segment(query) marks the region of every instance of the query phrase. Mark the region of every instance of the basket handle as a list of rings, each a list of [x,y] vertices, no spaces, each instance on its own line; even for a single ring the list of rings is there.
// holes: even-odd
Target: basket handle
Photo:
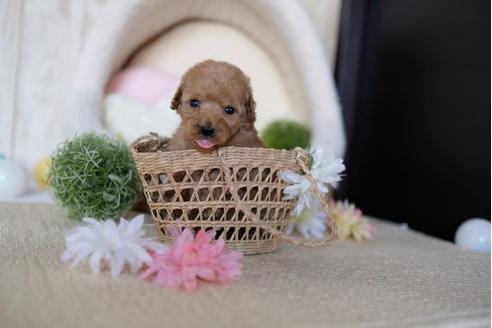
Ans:
[[[328,219],[328,224],[329,232],[326,237],[322,239],[309,241],[304,239],[290,236],[285,233],[281,230],[274,228],[260,220],[257,215],[250,210],[240,199],[238,193],[236,184],[232,180],[232,176],[229,169],[226,165],[222,165],[222,168],[225,174],[225,179],[230,189],[232,198],[235,203],[236,207],[243,211],[250,220],[264,229],[269,233],[283,240],[293,244],[312,248],[326,245],[330,242],[336,239],[337,233],[337,225],[330,207],[323,194],[319,190],[315,181],[311,174],[308,166],[309,158],[308,154],[302,148],[295,148],[297,162],[302,169],[306,177],[310,180],[312,190],[319,201]],[[223,153],[220,148],[218,154],[223,164]]]

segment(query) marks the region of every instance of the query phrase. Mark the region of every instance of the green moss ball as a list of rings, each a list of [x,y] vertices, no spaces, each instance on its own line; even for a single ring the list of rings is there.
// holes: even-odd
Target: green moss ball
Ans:
[[[302,124],[293,121],[285,120],[279,120],[271,123],[262,131],[261,138],[267,147],[277,149],[285,149],[290,150],[298,147],[305,148],[309,147],[311,135],[309,128]]]
[[[52,166],[48,174],[48,183],[53,194],[61,206],[68,210],[68,217],[75,219],[80,219],[85,216],[100,219],[119,218],[130,210],[138,199],[142,190],[137,170],[129,150],[123,142],[90,132],[76,137],[60,145],[52,156]]]

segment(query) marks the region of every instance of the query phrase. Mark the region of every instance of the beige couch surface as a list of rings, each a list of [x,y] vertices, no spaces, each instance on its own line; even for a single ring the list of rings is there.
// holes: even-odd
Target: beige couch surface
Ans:
[[[157,288],[128,274],[113,280],[106,274],[96,276],[85,270],[72,270],[58,259],[64,248],[64,235],[76,223],[67,219],[62,210],[52,205],[0,203],[0,326],[5,327],[423,327],[473,327],[490,326],[490,256],[460,249],[452,244],[411,231],[404,231],[392,224],[374,221],[377,230],[374,241],[365,243],[335,242],[324,248],[308,249],[285,245],[274,253],[245,257],[244,262],[244,273],[241,279],[227,286],[208,285],[193,293],[178,292]]]

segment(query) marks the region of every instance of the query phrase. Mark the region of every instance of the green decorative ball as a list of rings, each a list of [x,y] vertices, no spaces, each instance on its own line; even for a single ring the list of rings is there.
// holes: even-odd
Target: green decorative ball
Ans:
[[[83,217],[91,217],[99,219],[119,218],[130,210],[139,198],[142,189],[137,170],[132,158],[130,151],[122,141],[111,139],[105,136],[89,132],[68,140],[57,148],[52,156],[52,166],[48,174],[48,183],[53,194],[61,206],[68,210],[68,217],[79,220]]]
[[[277,149],[285,149],[290,150],[297,147],[306,148],[310,145],[311,133],[309,128],[302,124],[293,121],[285,120],[279,120],[271,123],[262,131],[261,138],[267,147]]]

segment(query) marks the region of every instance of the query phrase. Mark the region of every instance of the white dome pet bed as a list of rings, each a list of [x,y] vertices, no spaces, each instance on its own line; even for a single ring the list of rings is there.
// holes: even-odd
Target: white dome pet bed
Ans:
[[[238,66],[250,77],[257,104],[259,130],[272,119],[284,117],[308,123],[313,131],[312,145],[318,145],[337,156],[343,156],[345,140],[340,108],[327,58],[309,18],[300,4],[295,0],[274,1],[268,0],[133,0],[108,3],[93,26],[82,53],[81,61],[75,81],[74,93],[67,108],[65,120],[71,129],[81,131],[89,129],[111,132],[104,120],[105,87],[113,75],[124,67],[138,66],[149,66],[179,76],[190,66],[199,61],[209,58],[228,61]]]

